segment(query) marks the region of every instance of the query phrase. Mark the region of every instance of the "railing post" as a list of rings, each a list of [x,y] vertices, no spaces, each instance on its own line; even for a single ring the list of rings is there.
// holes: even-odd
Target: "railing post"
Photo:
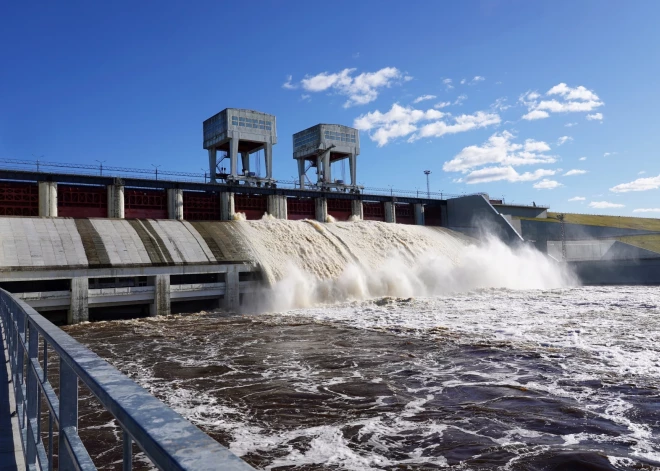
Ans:
[[[122,434],[123,440],[123,471],[132,471],[132,439],[130,435],[124,429]]]
[[[59,451],[59,469],[66,471],[74,469],[74,458],[70,455],[70,451],[65,436],[71,427],[76,434],[78,423],[78,377],[71,367],[62,359],[60,359],[60,380],[59,441],[58,449]]]
[[[37,329],[28,320],[28,332],[29,336],[28,345],[28,359],[26,385],[27,389],[26,394],[27,409],[26,448],[26,464],[28,468],[36,465],[36,452],[37,454],[35,435],[39,435],[37,411],[37,405],[39,402],[37,380],[36,373],[32,366],[32,360],[38,360],[38,339],[39,337]]]

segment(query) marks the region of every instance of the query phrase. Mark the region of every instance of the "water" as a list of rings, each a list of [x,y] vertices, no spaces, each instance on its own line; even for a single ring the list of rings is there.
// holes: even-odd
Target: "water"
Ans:
[[[266,271],[273,286],[244,314],[205,313],[126,321],[104,322],[68,327],[69,332],[258,469],[332,470],[437,469],[540,469],[660,469],[660,287],[578,287],[570,275],[530,249],[511,250],[493,239],[477,247],[452,232],[372,223],[315,224],[264,221],[234,223],[247,238],[245,247]],[[99,436],[118,432],[110,423],[81,423],[81,435],[108,443]],[[120,450],[109,449],[100,467],[113,470]]]

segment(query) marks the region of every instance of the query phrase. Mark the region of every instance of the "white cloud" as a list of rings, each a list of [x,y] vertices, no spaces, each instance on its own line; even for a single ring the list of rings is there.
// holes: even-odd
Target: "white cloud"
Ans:
[[[621,208],[626,206],[622,204],[613,203],[605,201],[593,201],[589,203],[589,207],[598,209],[617,208]]]
[[[579,123],[575,122],[570,122],[565,124],[565,127],[572,127],[577,125]]]
[[[391,86],[409,78],[405,76],[395,67],[387,67],[374,72],[367,72],[352,76],[356,69],[348,68],[336,73],[323,72],[313,76],[307,76],[301,80],[300,85],[306,92],[321,92],[331,90],[341,95],[347,96],[348,100],[344,104],[345,109],[351,106],[370,103],[378,97],[379,89]],[[284,84],[284,88],[296,88],[298,85],[292,84],[290,79]]]
[[[545,178],[539,182],[534,184],[532,188],[539,189],[547,189],[549,190],[554,189],[558,187],[563,186],[562,184],[554,180],[546,179]]]
[[[643,213],[656,212],[660,212],[660,208],[639,208],[633,210],[633,213]]]
[[[547,91],[544,95],[552,98],[539,101],[541,96],[538,92],[530,91],[522,95],[518,100],[528,108],[528,113],[522,117],[526,120],[532,120],[548,118],[551,113],[584,112],[590,112],[604,104],[594,92],[582,86],[574,88],[569,87],[564,83],[560,83]],[[601,115],[602,120],[602,114],[596,112],[596,115]],[[556,95],[558,99],[554,98]]]
[[[575,197],[573,197],[567,200],[570,202],[581,201],[585,201],[586,199],[585,197],[577,196]]]
[[[472,80],[473,83],[477,83],[485,80],[486,79],[482,76],[475,76]]]
[[[603,114],[601,113],[595,113],[593,114],[588,114],[586,117],[587,120],[595,120],[602,121],[603,119]]]
[[[427,94],[428,95],[423,95],[416,98],[413,102],[414,104],[419,103],[423,101],[430,100],[437,98],[435,95],[431,95]]]
[[[463,94],[457,97],[454,103],[454,105],[461,105],[463,101],[464,101],[468,98],[467,95]]]
[[[514,135],[507,130],[499,134],[495,133],[481,146],[472,145],[464,148],[451,160],[444,163],[443,170],[450,172],[467,172],[483,165],[496,164],[500,166],[512,166],[529,165],[545,163],[553,163],[557,160],[552,156],[542,154],[551,149],[545,142],[528,139],[522,144],[512,142]]]
[[[443,80],[442,82],[445,86],[447,91],[448,90],[453,89],[454,87],[452,84],[452,79],[448,78],[444,79]]]
[[[564,144],[569,141],[573,141],[573,138],[569,136],[561,136],[558,140],[557,145],[560,146]]]
[[[571,176],[580,175],[588,173],[586,170],[576,169],[572,169],[565,173],[564,176]]]
[[[638,171],[638,175],[641,175],[647,173],[645,172],[647,171],[643,170],[639,172]]]
[[[311,101],[311,95],[307,94],[302,94],[301,96],[301,100],[306,101]]]
[[[504,180],[511,182],[517,182],[534,181],[546,176],[550,176],[556,173],[554,170],[539,169],[533,172],[527,172],[520,174],[511,166],[505,167],[488,167],[470,172],[463,180],[468,184],[486,183]]]
[[[549,117],[549,113],[545,111],[539,110],[533,110],[528,113],[524,115],[523,116],[522,118],[526,120],[531,120],[544,119]]]
[[[507,99],[506,97],[499,97],[491,106],[491,108],[496,110],[505,111],[510,108],[511,108],[511,105],[507,105],[506,103]]]
[[[618,193],[632,192],[637,191],[645,191],[652,190],[660,188],[660,175],[654,177],[640,178],[631,182],[627,183],[620,184],[610,188],[610,191]]]
[[[403,78],[404,82],[408,82],[413,80],[414,78],[414,77],[409,75],[405,75]]]
[[[434,108],[439,109],[447,107],[451,105],[453,103],[449,102],[439,102],[434,105]]]
[[[581,157],[577,160],[582,161],[586,161],[587,159],[587,157]]]
[[[288,89],[296,89],[297,87],[297,85],[292,84],[292,75],[288,75],[286,81],[282,86],[283,88]]]
[[[491,114],[480,111],[470,115],[462,115],[454,117],[434,109],[420,110],[395,104],[385,114],[377,110],[360,116],[354,120],[354,126],[358,129],[365,131],[371,131],[370,138],[382,146],[395,139],[401,137],[409,136],[409,142],[428,137],[439,137],[446,134],[458,133],[499,123],[501,118],[496,114]]]
[[[460,84],[462,85],[466,84],[467,81],[464,77],[462,80],[461,78]]]
[[[423,125],[415,134],[410,137],[408,141],[412,142],[419,139],[431,137],[440,137],[446,134],[453,134],[468,131],[472,129],[481,128],[500,123],[501,121],[499,115],[482,111],[478,111],[473,114],[465,114],[453,117],[453,121],[449,123],[445,121],[437,121]]]

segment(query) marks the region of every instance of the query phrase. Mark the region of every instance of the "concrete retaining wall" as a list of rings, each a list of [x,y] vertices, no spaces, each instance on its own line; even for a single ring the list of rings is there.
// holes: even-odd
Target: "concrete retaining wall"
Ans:
[[[495,234],[507,243],[513,243],[522,242],[522,238],[505,217],[500,214],[489,202],[483,195],[472,195],[447,200],[447,225],[449,229],[459,231],[471,236],[478,237],[484,231],[491,232]]]

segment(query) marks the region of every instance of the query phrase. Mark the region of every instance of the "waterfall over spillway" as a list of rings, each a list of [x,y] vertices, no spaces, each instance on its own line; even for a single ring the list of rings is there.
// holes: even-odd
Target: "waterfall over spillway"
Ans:
[[[261,266],[265,278],[272,284],[286,277],[292,266],[319,280],[338,279],[349,265],[355,265],[366,271],[378,270],[384,263],[395,258],[411,268],[423,256],[430,254],[446,258],[447,264],[456,264],[460,258],[460,252],[473,240],[461,234],[444,228],[394,224],[372,221],[339,222],[323,224],[313,220],[293,221],[265,218],[258,221],[246,221],[236,222],[234,227],[239,234],[250,257]]]
[[[234,240],[240,242],[244,257],[259,265],[269,288],[263,294],[263,299],[253,300],[259,310],[279,311],[311,306],[319,303],[352,301],[386,296],[405,297],[433,296],[481,288],[542,289],[560,287],[575,284],[575,278],[565,269],[534,249],[524,246],[511,248],[495,237],[486,237],[478,242],[457,232],[443,228],[394,224],[371,221],[341,222],[322,224],[312,220],[292,221],[266,218],[259,221],[235,221],[231,225]]]

